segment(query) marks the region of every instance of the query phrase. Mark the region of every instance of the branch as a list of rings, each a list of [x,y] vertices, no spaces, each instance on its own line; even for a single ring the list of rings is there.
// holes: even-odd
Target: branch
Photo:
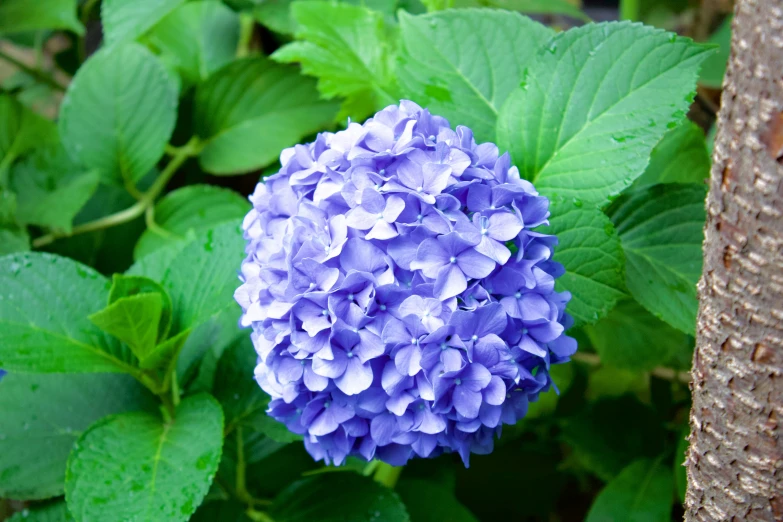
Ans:
[[[690,373],[682,371],[678,371],[671,368],[663,367],[658,367],[648,372],[652,375],[662,379],[681,382],[686,384],[690,383],[691,377]],[[572,356],[573,360],[592,366],[600,366],[602,363],[599,356],[596,354],[578,352]]]
[[[153,205],[156,199],[179,168],[188,158],[197,154],[200,150],[199,142],[197,137],[193,137],[187,144],[174,150],[172,158],[147,192],[142,195],[138,202],[126,209],[121,211],[90,222],[75,226],[70,233],[60,232],[53,232],[37,238],[32,241],[32,247],[39,248],[49,244],[62,237],[66,237],[107,228],[128,222],[140,216]]]
[[[56,90],[63,92],[66,90],[66,87],[57,82],[54,78],[40,71],[29,66],[3,51],[0,51],[0,58],[10,63],[34,78],[40,82],[44,83]]]

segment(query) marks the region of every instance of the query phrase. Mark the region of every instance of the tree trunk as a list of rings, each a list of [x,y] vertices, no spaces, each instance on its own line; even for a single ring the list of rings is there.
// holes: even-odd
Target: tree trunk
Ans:
[[[733,27],[732,50],[724,86],[707,203],[704,250],[704,271],[699,286],[700,306],[697,329],[697,347],[694,355],[690,446],[686,462],[688,473],[685,521],[783,521],[783,442],[780,438],[780,424],[783,420],[783,0],[738,0]]]

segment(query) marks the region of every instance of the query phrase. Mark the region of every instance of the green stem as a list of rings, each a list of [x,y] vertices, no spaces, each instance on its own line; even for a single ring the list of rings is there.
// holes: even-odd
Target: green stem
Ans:
[[[36,238],[32,243],[33,247],[38,248],[49,244],[61,237],[68,237],[111,227],[131,221],[140,216],[151,206],[181,165],[190,157],[198,154],[200,150],[198,138],[194,137],[185,145],[177,149],[169,162],[152,185],[134,205],[121,211],[90,222],[75,226],[70,233],[60,232],[55,232]]]
[[[66,87],[57,82],[54,78],[44,73],[29,66],[10,55],[0,50],[0,58],[10,63],[39,81],[48,85],[52,88],[59,91],[64,92]]]
[[[241,58],[247,56],[250,51],[255,21],[250,13],[240,13],[240,32],[236,54],[237,58]]]
[[[619,16],[620,20],[640,21],[640,0],[621,0],[619,8]]]
[[[173,405],[178,408],[180,401],[180,392],[178,384],[176,369],[174,369],[172,373],[171,382],[171,394]]]
[[[388,488],[392,489],[394,488],[403,469],[403,467],[396,467],[384,462],[379,462],[379,463],[374,474],[374,480]]]
[[[155,221],[155,206],[151,206],[146,209],[145,214],[145,222],[148,229],[152,232],[164,238],[170,238],[174,239],[178,237],[178,236],[165,229],[159,225]]]

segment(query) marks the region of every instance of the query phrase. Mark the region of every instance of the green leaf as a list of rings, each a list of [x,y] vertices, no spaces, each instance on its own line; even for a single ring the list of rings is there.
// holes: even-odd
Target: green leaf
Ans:
[[[162,281],[166,272],[173,261],[177,256],[194,238],[189,238],[184,241],[174,242],[156,250],[137,261],[126,271],[126,275],[133,276],[143,276],[155,281]]]
[[[131,2],[124,0],[104,0],[101,4],[101,19],[104,37],[107,47],[118,43],[136,39],[153,27],[168,14],[187,1],[185,0],[135,0]]]
[[[0,256],[13,253],[28,251],[30,248],[30,239],[26,229],[19,224],[16,219],[17,208],[16,197],[14,193],[0,188]]]
[[[169,376],[169,369],[173,369],[175,362],[191,333],[190,328],[169,339],[162,342],[152,349],[140,362],[141,369],[150,369],[161,368],[167,365],[171,365],[165,372],[167,379]]]
[[[0,368],[10,371],[46,373],[91,372],[133,372],[133,357],[127,349],[92,325],[86,317],[105,306],[110,284],[105,278],[90,268],[66,258],[44,253],[14,254],[0,258]]]
[[[572,449],[576,458],[583,466],[603,480],[608,481],[612,479],[634,460],[645,457],[655,457],[662,451],[665,443],[665,429],[653,411],[631,396],[616,399],[606,399],[592,404],[564,422],[562,428],[561,437]]]
[[[165,275],[163,285],[171,296],[174,312],[172,332],[178,333],[198,325],[228,308],[237,306],[233,298],[233,294],[238,284],[236,272],[244,256],[244,240],[237,224],[227,223],[207,231],[189,244],[174,258]]]
[[[20,227],[4,224],[6,225],[0,225],[0,256],[12,253],[30,251],[30,239],[26,230]]]
[[[633,300],[623,300],[605,318],[594,325],[586,327],[585,331],[600,357],[603,364],[624,369],[648,371],[660,365],[664,365],[679,352],[691,352],[692,346],[688,336],[657,319],[641,306]]]
[[[90,424],[109,414],[135,410],[155,410],[156,401],[139,383],[129,376],[110,374],[72,375],[29,375],[12,373],[5,376],[0,382],[0,436],[3,450],[0,454],[0,496],[17,499],[43,499],[63,494],[67,458],[77,438]]]
[[[703,184],[709,176],[711,162],[707,150],[705,136],[702,129],[688,119],[683,124],[678,126],[666,133],[662,139],[651,152],[650,161],[643,175],[636,179],[632,187],[633,190],[661,183],[692,183]]]
[[[196,90],[194,112],[194,128],[205,144],[200,159],[201,166],[210,173],[222,175],[246,172],[264,167],[277,159],[282,149],[298,143],[303,137],[320,129],[332,120],[337,109],[336,104],[320,100],[313,81],[300,75],[296,68],[276,64],[262,57],[254,57],[233,62],[218,71]]]
[[[671,520],[673,477],[670,470],[661,465],[660,459],[654,461],[645,459],[634,462],[627,467],[602,490],[596,498],[586,518],[586,522],[667,522]]]
[[[122,185],[138,181],[152,169],[163,154],[165,146],[173,130],[177,112],[177,93],[165,68],[156,57],[139,44],[128,44],[98,51],[79,70],[67,90],[61,109],[59,127],[64,146],[70,155],[88,167],[100,169],[103,179]],[[132,2],[125,5],[136,5]]]
[[[134,248],[134,258],[139,259],[166,245],[183,240],[192,234],[197,234],[224,222],[240,222],[251,207],[246,198],[231,190],[208,185],[191,185],[171,192],[156,204],[154,216],[158,227],[146,230]]]
[[[490,10],[461,9],[415,17],[401,11],[400,20],[402,44],[399,61],[400,82],[405,95],[435,113],[449,119],[452,125],[466,125],[472,129],[477,141],[494,141],[498,112],[510,93],[517,88],[525,70],[533,61],[537,52],[554,34],[552,30],[517,13]]]
[[[97,189],[100,173],[96,170],[88,170],[73,163],[61,145],[38,148],[29,156],[15,165],[11,172],[11,188],[16,192],[18,204],[17,216],[20,222],[64,231],[69,233],[72,228],[73,219]]]
[[[290,35],[294,33],[296,29],[296,23],[290,12],[290,6],[296,0],[266,0],[253,6],[252,11],[254,18],[261,24],[275,32],[286,35]],[[342,0],[343,3],[365,7],[372,10],[380,12],[390,18],[394,16],[397,5],[397,0]]]
[[[297,41],[287,44],[273,53],[272,58],[283,63],[300,63],[304,73],[318,78],[318,89],[325,98],[344,97],[348,107],[362,106],[376,110],[399,101],[393,73],[393,41],[382,14],[360,6],[316,1],[297,1],[292,4],[291,11],[297,25]],[[369,112],[347,114],[344,109],[340,115],[351,116],[356,120],[363,120]]]
[[[54,124],[29,110],[9,95],[0,94],[0,187],[7,185],[6,172],[17,157],[38,146],[57,141],[57,130]]]
[[[718,89],[722,87],[724,77],[731,48],[731,28],[733,16],[729,15],[709,38],[708,43],[713,44],[718,46],[718,51],[707,58],[704,63],[699,80],[699,83],[707,87]]]
[[[120,299],[126,297],[148,294],[156,294],[160,296],[161,300],[161,316],[157,336],[158,341],[164,339],[167,335],[170,327],[172,314],[173,313],[171,300],[168,294],[162,286],[156,282],[148,278],[140,276],[133,276],[114,274],[111,288],[109,296],[109,304],[113,304]]]
[[[621,369],[610,365],[604,365],[602,359],[602,365],[590,371],[588,377],[588,385],[584,396],[590,402],[608,398],[615,398],[629,394],[634,395],[643,400],[649,400],[650,392],[650,375],[641,374],[637,371]]]
[[[412,522],[478,522],[475,516],[465,507],[459,503],[452,492],[437,483],[417,479],[402,480],[394,489],[402,500],[409,513]]]
[[[190,391],[213,391],[214,384],[218,363],[224,351],[241,336],[247,335],[247,331],[240,330],[237,319],[237,312],[235,308],[229,306],[212,318],[193,329],[193,333],[185,344],[177,362],[177,373],[179,382]],[[245,373],[242,378],[247,377],[251,373]]]
[[[368,478],[349,472],[344,472],[339,475],[339,487],[335,487],[336,483],[335,478],[327,473],[297,481],[284,490],[275,500],[269,512],[270,517],[276,522],[310,522],[314,520],[321,522],[331,522],[346,521],[359,522],[375,520],[386,520],[398,522],[409,522],[410,519],[404,505],[396,494]]]
[[[37,0],[33,1],[25,0],[3,0],[0,4],[0,34],[14,34],[29,31],[35,31],[43,29],[53,29],[70,30],[81,36],[84,32],[84,27],[79,21],[77,15],[77,0]]]
[[[95,424],[80,438],[69,459],[66,477],[66,497],[69,509],[81,522],[102,521],[108,512],[115,520],[174,521],[185,521],[191,516],[206,495],[220,459],[223,439],[223,417],[219,404],[208,395],[202,394],[184,399],[177,409],[175,420],[163,422],[158,416],[142,412],[126,413],[108,417]]]
[[[545,194],[579,199],[589,203],[605,203],[610,196],[618,193],[644,171],[650,152],[666,131],[684,118],[693,97],[699,66],[712,50],[709,46],[695,44],[689,39],[639,24],[622,22],[593,24],[570,30],[555,36],[530,67],[520,87],[513,92],[502,109],[498,124],[498,140],[500,148],[509,150],[523,177],[535,182],[538,189]]]
[[[140,360],[146,357],[156,344],[162,309],[162,299],[159,293],[147,293],[118,299],[107,307],[89,316],[90,321],[107,333],[126,343]]]
[[[573,296],[566,309],[574,318],[577,324],[587,324],[592,323],[605,316],[613,307],[617,300],[624,296],[623,269],[623,255],[619,238],[610,220],[597,209],[582,205],[578,200],[572,202],[559,200],[553,202],[550,208],[550,227],[541,227],[540,232],[557,236],[559,242],[554,251],[554,259],[564,265],[566,273],[557,280],[556,287],[558,291],[568,290]]]
[[[567,0],[483,0],[487,6],[533,14],[558,14],[589,22],[590,18],[580,9],[572,3]]]
[[[149,33],[146,40],[152,47],[158,50],[173,64],[186,84],[195,84],[206,79],[211,73],[234,59],[239,39],[239,15],[220,2],[202,0],[181,5],[160,21]]]
[[[706,194],[706,186],[668,184],[655,186],[648,189],[621,197],[607,210],[619,234],[626,257],[626,284],[633,297],[654,315],[687,334],[694,335],[698,305],[696,286],[702,270],[702,247],[705,216],[704,202]]]
[[[226,434],[238,427],[248,428],[245,432],[252,431],[261,433],[277,442],[286,443],[302,439],[298,435],[291,433],[286,426],[269,416],[266,411],[270,398],[260,387],[253,377],[258,357],[247,331],[224,351],[219,361],[215,375],[214,389],[216,398],[221,402],[226,417]]]

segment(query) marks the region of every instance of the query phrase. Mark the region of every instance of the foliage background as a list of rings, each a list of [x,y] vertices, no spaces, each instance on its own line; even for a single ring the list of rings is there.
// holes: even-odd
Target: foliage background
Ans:
[[[328,2],[229,0],[94,1],[56,0],[1,0],[0,7],[0,243],[0,294],[0,366],[11,371],[0,383],[0,520],[70,520],[62,494],[79,520],[108,520],[97,497],[143,520],[201,520],[499,520],[679,520],[684,486],[683,452],[689,404],[688,380],[696,306],[694,285],[700,274],[704,179],[708,175],[710,139],[730,34],[729,5],[663,0],[574,4],[566,0],[400,0]],[[488,72],[468,67],[477,52],[487,49],[503,72],[513,69],[529,82],[522,71],[538,52],[533,25],[514,42],[489,38],[511,19],[488,8],[524,11],[558,31],[587,22],[623,17],[720,45],[703,64],[696,101],[664,115],[669,127],[646,138],[611,131],[615,144],[600,157],[618,162],[603,169],[637,168],[632,186],[597,187],[595,180],[556,188],[551,230],[562,238],[556,256],[570,270],[559,284],[573,292],[580,352],[573,363],[552,369],[560,392],[543,394],[523,422],[505,431],[491,456],[473,456],[469,470],[454,455],[412,462],[404,469],[392,494],[387,470],[353,462],[338,470],[314,463],[297,439],[262,413],[267,399],[250,378],[256,358],[247,334],[236,327],[237,310],[230,298],[243,248],[235,226],[249,208],[246,198],[262,175],[275,172],[280,149],[366,116],[404,95],[457,123],[471,124],[480,140],[496,140],[545,189],[550,179],[529,157],[518,121],[495,122],[502,99],[479,100],[474,88]],[[126,464],[149,457],[149,443],[170,436],[203,455],[188,455],[161,444],[168,460],[199,463],[187,492],[176,473],[161,473],[155,493],[145,481],[128,485]],[[178,405],[177,420],[193,417],[193,426],[180,432],[159,421],[158,402],[149,389]],[[40,325],[61,324],[67,341],[36,338],[12,329],[26,321]],[[96,318],[107,301],[141,318],[129,334],[110,311]],[[52,345],[39,359],[20,355],[26,342]],[[591,89],[577,77],[555,76],[547,93],[569,84]],[[481,28],[448,35],[423,15],[429,9],[449,28]],[[421,57],[440,53],[433,85]],[[78,351],[86,337],[113,358]],[[172,319],[144,326],[149,306]],[[521,94],[511,94],[522,112],[540,106]],[[137,511],[134,493],[152,501],[152,512]],[[566,118],[555,102],[544,118]],[[68,259],[23,254],[30,249],[58,254]],[[55,357],[63,343],[72,345],[67,357]],[[122,366],[147,386],[115,371]],[[483,8],[481,17],[458,8]],[[656,64],[635,56],[649,70]],[[20,300],[31,310],[17,311]]]

